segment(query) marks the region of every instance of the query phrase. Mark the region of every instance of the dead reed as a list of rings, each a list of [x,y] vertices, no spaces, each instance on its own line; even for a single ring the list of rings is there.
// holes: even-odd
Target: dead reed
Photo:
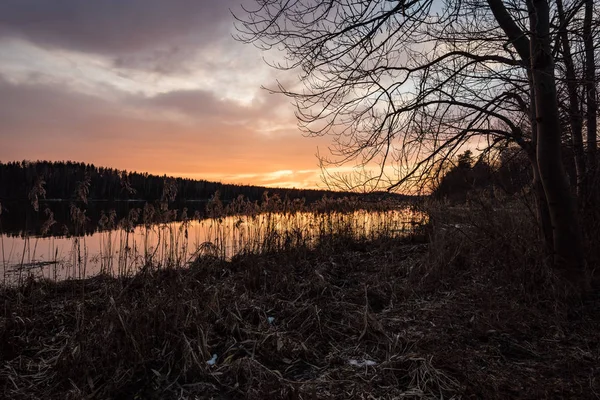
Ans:
[[[300,246],[312,246],[332,236],[344,236],[358,240],[373,240],[383,237],[400,237],[410,232],[416,224],[425,223],[424,215],[413,211],[405,205],[392,201],[366,202],[356,198],[331,199],[327,198],[310,205],[299,199],[283,199],[265,193],[261,202],[251,202],[241,196],[227,204],[222,204],[218,191],[208,203],[205,215],[189,217],[185,209],[180,211],[169,208],[176,195],[176,186],[166,181],[160,203],[154,204],[146,203],[143,209],[133,207],[126,217],[118,221],[114,210],[103,213],[98,224],[97,243],[91,245],[83,233],[89,220],[86,214],[87,196],[89,192],[89,180],[85,180],[77,186],[74,202],[69,206],[72,230],[69,237],[70,249],[59,257],[58,247],[44,253],[55,255],[52,268],[35,251],[40,237],[26,237],[23,244],[22,258],[11,267],[19,273],[4,279],[5,283],[20,283],[31,275],[53,279],[75,278],[80,279],[101,273],[113,276],[129,276],[143,269],[173,268],[187,265],[200,255],[208,255],[226,260],[238,254],[261,254],[287,250]],[[32,192],[32,203],[35,209],[38,196],[43,196],[43,184],[39,183]],[[45,223],[46,231],[56,222],[50,212]]]
[[[171,230],[168,208],[149,208],[118,223],[108,215],[103,223],[123,225],[118,248],[146,247],[146,254],[159,254],[174,265],[169,268],[144,268],[137,273],[61,282],[30,279],[15,287],[1,286],[0,386],[4,397],[14,399],[136,399],[284,399],[597,398],[600,391],[599,350],[600,297],[568,298],[540,254],[531,245],[536,236],[534,224],[519,202],[500,206],[483,200],[462,208],[430,203],[425,208],[431,220],[409,235],[393,236],[393,227],[387,226],[388,235],[354,236],[354,226],[334,212],[317,213],[318,241],[300,240],[289,246],[277,236],[261,236],[262,252],[243,251],[230,258],[221,257],[219,248],[233,232],[246,243],[253,242],[255,233],[233,226],[230,231],[215,229],[210,243],[186,269],[169,249],[180,248],[185,241],[185,230]],[[271,232],[283,222],[273,216],[282,214],[291,238],[304,228],[296,218],[306,211],[286,212],[286,201],[270,199],[266,206],[241,201],[225,206],[215,197],[209,206],[214,220],[230,218],[242,209]],[[145,245],[126,233],[141,219],[161,219],[165,233],[159,246]],[[121,256],[130,264],[133,252]]]

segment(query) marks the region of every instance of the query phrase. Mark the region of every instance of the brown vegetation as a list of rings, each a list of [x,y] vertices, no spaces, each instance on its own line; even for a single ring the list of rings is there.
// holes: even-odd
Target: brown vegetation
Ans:
[[[424,231],[403,240],[356,241],[344,236],[324,237],[316,248],[299,247],[273,253],[240,256],[228,261],[203,256],[189,269],[148,270],[133,277],[116,279],[102,276],[88,280],[57,283],[33,280],[18,288],[2,288],[1,355],[0,385],[5,398],[22,399],[45,398],[246,398],[250,399],[393,398],[596,398],[600,392],[598,333],[600,299],[573,296],[530,241],[538,240],[532,219],[517,205],[494,209],[482,202],[471,206],[471,211],[428,208],[433,221]]]

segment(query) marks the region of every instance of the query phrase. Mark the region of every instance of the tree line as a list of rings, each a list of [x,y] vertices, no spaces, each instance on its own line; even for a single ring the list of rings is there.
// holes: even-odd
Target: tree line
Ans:
[[[326,190],[269,188],[260,186],[230,184],[177,177],[176,178],[95,166],[96,165],[69,161],[52,162],[48,161],[15,161],[17,162],[0,163],[0,201],[18,201],[29,200],[32,189],[41,182],[43,187],[45,199],[75,199],[77,190],[81,182],[86,182],[88,200],[128,200],[137,199],[149,201],[161,200],[166,185],[174,185],[175,201],[196,200],[208,200],[218,191],[222,200],[226,202],[234,199],[241,195],[251,201],[260,201],[265,191],[283,198],[304,198],[308,203],[320,200],[323,196],[336,197],[346,196],[350,193],[332,192]]]
[[[113,211],[117,221],[127,217],[132,210],[141,210],[147,205],[160,209],[168,205],[170,219],[181,220],[184,208],[187,216],[206,217],[209,200],[218,198],[220,202],[227,204],[240,199],[260,205],[265,201],[275,199],[295,201],[299,199],[301,204],[311,205],[326,198],[334,200],[352,198],[364,201],[377,202],[382,199],[407,200],[406,196],[377,193],[362,194],[309,189],[268,188],[259,186],[228,184],[210,181],[168,177],[101,167],[90,164],[67,161],[55,162],[45,161],[0,162],[0,231],[4,234],[19,235],[47,235],[92,234],[101,228],[100,222],[105,215]],[[73,210],[84,213],[84,223],[74,229]],[[42,204],[42,200],[67,200],[46,202]],[[48,226],[48,220],[55,221]]]
[[[463,203],[467,201],[471,193],[478,193],[494,201],[508,197],[531,192],[531,183],[532,175],[526,155],[517,147],[512,146],[504,149],[496,154],[494,158],[488,159],[475,155],[471,150],[467,150],[457,156],[454,162],[438,179],[432,180],[432,196],[437,199],[449,200],[454,203]]]

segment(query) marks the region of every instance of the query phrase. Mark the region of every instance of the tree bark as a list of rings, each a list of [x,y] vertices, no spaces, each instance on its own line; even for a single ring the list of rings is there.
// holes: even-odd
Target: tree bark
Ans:
[[[537,136],[536,107],[535,94],[533,82],[533,76],[530,68],[531,62],[530,45],[530,41],[527,36],[514,21],[503,4],[502,0],[487,0],[489,6],[497,22],[517,51],[524,65],[527,69],[527,73],[530,90],[530,120],[532,132],[532,147],[525,149],[532,165],[533,175],[533,187],[535,198],[540,237],[544,244],[544,252],[548,255],[554,255],[554,244],[552,224],[549,211],[548,204],[541,177],[537,159],[537,151],[538,141]]]
[[[589,173],[588,185],[591,193],[597,194],[597,188],[593,188],[598,172],[597,149],[597,118],[598,114],[597,91],[596,87],[594,41],[592,31],[593,6],[594,0],[586,0],[585,5],[585,9],[583,31],[583,36],[585,51],[585,82],[586,102],[587,154],[587,161]]]
[[[562,0],[556,0],[559,19],[559,24],[561,28],[559,32],[560,42],[561,42],[566,73],[566,83],[569,101],[569,117],[576,172],[576,184],[578,199],[581,205],[586,197],[586,186],[585,182],[586,172],[586,162],[583,144],[583,119],[579,105],[579,98],[577,90],[578,83],[581,82],[577,78],[570,46],[563,4]]]
[[[574,285],[581,288],[587,284],[583,254],[582,237],[575,204],[561,157],[561,134],[557,98],[554,64],[550,43],[550,24],[548,0],[529,0],[527,4],[530,15],[531,35],[530,45],[531,65],[535,103],[535,110],[537,129],[537,148],[536,152],[541,181],[545,192],[553,230],[554,262],[559,271]]]
[[[537,147],[538,143],[537,130],[537,123],[535,113],[536,105],[532,74],[529,71],[528,78],[530,89],[530,100],[531,98],[530,112],[531,134],[532,140],[530,148],[525,149],[532,166],[533,174],[533,188],[535,197],[537,216],[540,232],[540,237],[544,244],[544,250],[545,254],[550,256],[554,254],[554,250],[552,226],[548,205],[538,166],[537,155]]]
[[[539,235],[544,244],[544,253],[551,257],[554,253],[553,232],[551,219],[547,201],[538,166],[536,152],[534,151],[528,154],[531,162],[533,174],[533,182],[532,182],[537,213],[537,218],[539,226]]]

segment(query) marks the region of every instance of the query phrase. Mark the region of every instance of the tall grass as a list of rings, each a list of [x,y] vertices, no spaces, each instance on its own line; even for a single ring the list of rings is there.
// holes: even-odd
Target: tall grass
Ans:
[[[8,277],[6,262],[4,257],[5,282],[19,283],[29,276],[41,276],[54,280],[89,277],[99,273],[114,276],[130,276],[142,270],[185,267],[201,256],[227,260],[237,255],[273,253],[300,247],[310,248],[330,240],[375,240],[379,238],[403,236],[425,221],[424,215],[394,201],[366,202],[356,198],[331,199],[326,197],[310,206],[300,199],[290,200],[264,194],[261,202],[252,202],[241,196],[225,205],[217,192],[207,204],[205,215],[188,216],[186,208],[180,211],[169,208],[176,197],[176,187],[167,182],[160,202],[131,209],[126,217],[118,220],[114,209],[102,213],[95,238],[89,239],[84,235],[86,225],[89,221],[86,211],[89,180],[84,180],[77,187],[74,201],[70,207],[72,232],[68,232],[69,249],[66,255],[61,254],[54,238],[24,237],[22,258],[15,267],[19,274]],[[39,239],[50,246],[44,253],[53,260],[41,259],[36,251]],[[51,212],[46,209],[47,221],[44,225],[44,234],[56,223]],[[30,196],[35,210],[39,196],[43,195],[43,185],[38,185],[35,193]]]
[[[415,266],[413,275],[422,283],[437,289],[441,284],[451,285],[453,281],[488,281],[501,282],[507,291],[509,287],[525,296],[536,296],[543,292],[552,293],[552,297],[558,300],[570,295],[573,291],[563,277],[559,276],[553,267],[552,256],[545,251],[536,217],[527,198],[515,197],[505,199],[501,202],[490,200],[489,196],[473,194],[467,204],[456,205],[435,201],[427,202],[423,207],[430,219],[427,227],[428,241],[428,249],[425,258]]]

